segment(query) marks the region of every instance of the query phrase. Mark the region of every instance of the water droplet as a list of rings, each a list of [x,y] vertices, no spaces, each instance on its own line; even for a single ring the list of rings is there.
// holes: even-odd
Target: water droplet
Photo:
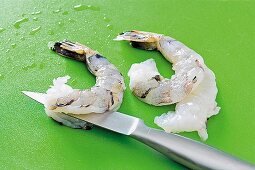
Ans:
[[[110,36],[111,35],[106,36],[109,38]]]
[[[29,21],[29,19],[27,18],[23,18],[18,20],[14,23],[14,27],[17,29],[19,29],[21,24]]]
[[[87,8],[87,6],[81,5],[75,5],[74,8],[74,10],[79,11],[86,10]]]
[[[32,64],[25,66],[22,67],[22,71],[23,70],[27,71],[28,70],[36,67],[36,65],[37,64],[33,63]]]
[[[105,22],[110,22],[111,20],[105,16],[103,17],[105,18],[103,18]]]
[[[113,26],[111,24],[107,24],[107,26],[106,27],[111,30],[113,29]]]
[[[53,13],[59,13],[60,11],[60,9],[56,9],[58,10],[53,11]]]
[[[36,17],[33,18],[34,21],[38,21],[38,18]]]
[[[12,48],[16,48],[17,45],[14,43],[12,43],[11,46]]]
[[[100,8],[96,6],[88,5],[88,8],[91,10],[96,11],[100,11]]]
[[[20,40],[24,41],[26,39],[23,37],[21,37]]]
[[[100,8],[95,6],[89,5],[84,5],[78,4],[80,5],[75,5],[74,8],[75,11],[92,10],[95,11],[99,11],[100,9]]]
[[[5,31],[5,29],[0,27],[0,33],[4,31]]]
[[[61,14],[66,15],[70,14],[69,13],[68,11],[65,11]]]
[[[41,14],[41,11],[35,11],[37,12],[32,12],[31,15],[37,15]]]
[[[32,31],[28,34],[31,35],[35,35],[36,33],[40,31],[41,27],[40,25],[39,27],[32,29]]]
[[[50,30],[46,33],[48,33],[48,35],[54,35],[54,31],[52,30]]]
[[[71,23],[75,23],[75,20],[74,20],[70,18],[67,20]]]
[[[64,25],[64,23],[62,22],[58,22],[58,25],[61,27],[65,26]]]

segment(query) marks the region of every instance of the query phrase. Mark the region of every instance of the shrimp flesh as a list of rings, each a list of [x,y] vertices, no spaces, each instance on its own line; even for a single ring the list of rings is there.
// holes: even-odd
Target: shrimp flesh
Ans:
[[[50,45],[50,49],[63,56],[69,58],[84,62],[87,66],[91,73],[96,76],[96,83],[92,88],[83,90],[75,89],[66,84],[70,77],[68,76],[56,78],[53,82],[53,86],[49,89],[47,91],[44,97],[46,102],[44,104],[47,115],[51,117],[55,120],[73,128],[86,128],[88,124],[81,121],[68,115],[69,114],[80,114],[99,113],[103,113],[112,111],[116,111],[120,106],[122,102],[123,94],[125,87],[124,80],[122,75],[115,66],[108,61],[108,60],[97,52],[84,45],[65,40],[63,41],[54,43],[53,45]]]
[[[208,138],[206,127],[207,118],[218,113],[219,109],[215,100],[217,93],[217,89],[213,72],[205,65],[202,57],[197,53],[180,42],[168,36],[149,32],[135,31],[130,31],[124,32],[117,36],[115,40],[125,40],[130,42],[133,47],[146,50],[159,50],[167,60],[173,64],[174,75],[169,79],[162,77],[158,71],[154,60],[150,59],[141,63],[135,64],[132,65],[128,73],[130,79],[130,83],[129,85],[132,91],[138,98],[147,103],[155,106],[166,105],[177,103],[175,112],[169,112],[160,116],[155,118],[154,122],[168,132],[197,131],[200,137],[204,140]]]

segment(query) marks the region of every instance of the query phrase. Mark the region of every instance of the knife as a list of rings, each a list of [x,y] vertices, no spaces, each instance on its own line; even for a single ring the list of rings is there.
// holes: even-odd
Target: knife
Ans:
[[[143,143],[160,152],[169,158],[189,168],[193,169],[202,170],[206,169],[225,170],[255,170],[255,166],[247,162],[241,160],[221,151],[209,146],[199,142],[174,134],[164,132],[164,131],[148,127],[144,124],[143,120],[129,115],[118,112],[109,112],[105,113],[98,113],[78,115],[76,114],[67,114],[81,120],[89,122],[97,126],[116,132],[121,134],[130,136],[135,139]],[[42,104],[44,104],[45,100],[44,95],[46,94],[33,92],[23,91],[24,94]]]

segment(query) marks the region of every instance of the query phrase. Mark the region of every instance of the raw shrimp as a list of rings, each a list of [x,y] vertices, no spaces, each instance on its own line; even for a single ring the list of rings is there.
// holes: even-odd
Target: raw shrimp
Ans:
[[[129,31],[119,34],[115,40],[125,40],[130,41],[133,47],[146,50],[159,50],[165,58],[170,62],[173,63],[173,69],[176,73],[169,79],[163,78],[158,71],[154,60],[150,59],[141,63],[132,65],[128,73],[130,79],[130,83],[129,85],[134,94],[143,101],[156,106],[174,104],[172,103],[177,103],[175,112],[171,112],[155,118],[154,122],[168,132],[194,131],[198,131],[199,136],[204,140],[208,138],[206,127],[207,118],[218,113],[219,109],[215,100],[217,93],[217,89],[213,72],[205,65],[202,57],[194,51],[186,46],[182,43],[168,36],[160,34],[138,31]]]
[[[61,42],[57,42],[50,46],[51,49],[62,56],[74,59],[85,63],[92,74],[96,75],[96,84],[92,88],[84,90],[74,89],[66,84],[70,77],[68,76],[56,78],[53,82],[53,86],[49,89],[45,95],[45,101],[44,105],[47,114],[55,120],[73,128],[86,128],[88,124],[85,123],[68,115],[69,114],[79,114],[100,113],[104,113],[110,111],[116,111],[120,106],[122,102],[123,94],[125,87],[124,80],[122,75],[114,65],[109,62],[106,58],[91,49],[90,48],[78,43],[75,43],[65,40]]]
[[[128,74],[130,78],[130,87],[133,93],[139,98],[145,102],[156,106],[161,105],[167,105],[172,104],[178,102],[182,100],[189,94],[193,91],[202,80],[204,76],[204,62],[201,56],[190,49],[183,44],[177,41],[170,37],[159,34],[137,31],[129,31],[123,33],[118,36],[115,40],[125,40],[130,41],[133,47],[148,50],[159,50],[167,60],[173,63],[173,69],[176,73],[169,79],[163,78],[158,71],[154,60],[150,59],[144,62],[137,64],[133,64],[130,69]]]

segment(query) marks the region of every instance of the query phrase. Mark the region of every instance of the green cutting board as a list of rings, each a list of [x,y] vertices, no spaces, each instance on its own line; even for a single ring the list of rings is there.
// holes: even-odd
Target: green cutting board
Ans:
[[[46,116],[42,105],[21,94],[22,90],[45,92],[52,83],[53,79],[60,76],[70,75],[71,79],[69,83],[72,87],[83,89],[93,86],[95,79],[81,63],[61,57],[50,51],[47,46],[48,42],[67,39],[85,44],[98,51],[105,56],[118,67],[125,77],[126,86],[130,83],[127,74],[131,64],[151,58],[155,59],[158,67],[163,76],[170,77],[173,73],[171,66],[158,52],[150,52],[132,48],[125,42],[116,42],[111,40],[119,33],[126,30],[136,29],[161,33],[174,37],[202,55],[208,67],[212,69],[216,75],[219,92],[217,98],[217,102],[222,109],[219,114],[208,121],[208,128],[209,138],[205,143],[234,155],[255,164],[255,92],[254,88],[255,58],[254,52],[255,46],[255,3],[250,1],[202,1],[134,0],[130,1],[104,0],[77,1],[41,0],[0,0],[0,92],[1,96],[0,109],[0,169],[101,169],[122,170],[187,169],[150,148],[130,138],[96,127],[89,131],[72,129],[58,124]],[[132,95],[128,87],[125,92],[124,101],[119,111],[142,118],[148,126],[159,128],[153,123],[154,117],[170,110],[174,110],[174,106],[155,107],[145,104]],[[195,133],[180,133],[182,135],[199,141],[199,136]]]

